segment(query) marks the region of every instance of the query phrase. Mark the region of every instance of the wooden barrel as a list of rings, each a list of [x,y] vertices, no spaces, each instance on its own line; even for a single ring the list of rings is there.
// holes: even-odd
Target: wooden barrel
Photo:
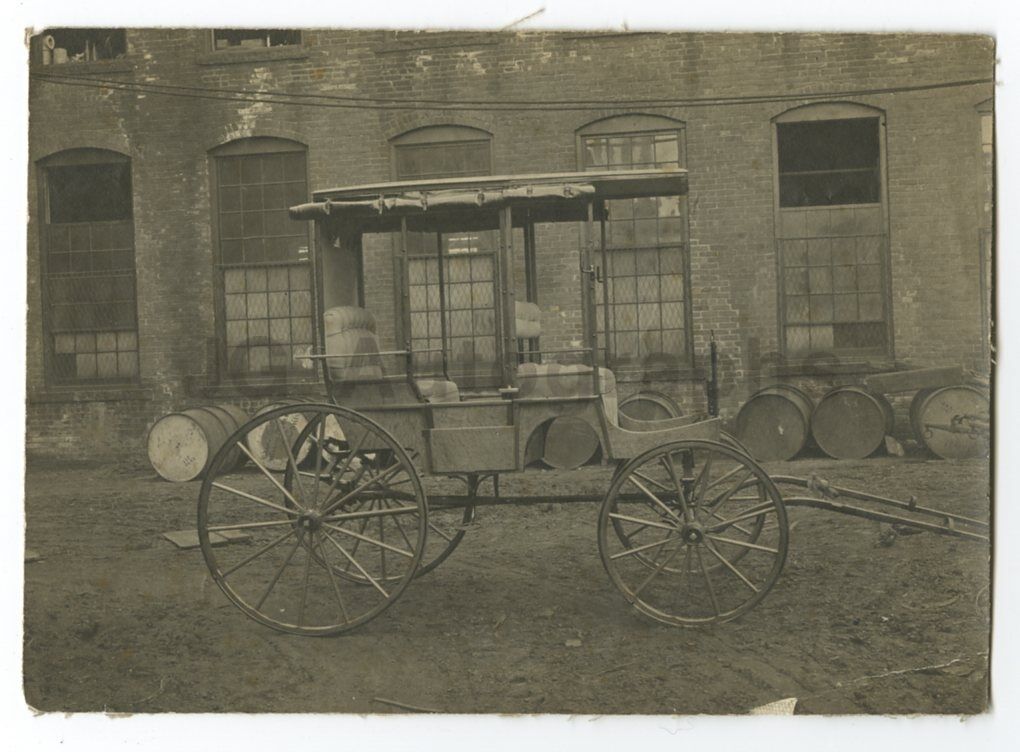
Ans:
[[[583,419],[567,416],[560,416],[550,422],[545,433],[544,449],[542,458],[545,463],[556,469],[571,469],[579,467],[587,462],[594,456],[600,445],[599,438],[594,429]]]
[[[813,405],[809,396],[796,387],[784,384],[776,384],[755,392],[741,407],[736,418],[736,437],[752,456],[759,461],[788,460],[797,455],[809,440]]]
[[[990,406],[986,394],[975,387],[960,385],[919,391],[913,398],[910,408],[910,422],[917,441],[942,459],[962,459],[988,456],[990,435],[986,429],[990,418]]]
[[[894,422],[892,407],[884,397],[858,386],[842,386],[829,391],[817,404],[811,418],[811,429],[814,440],[826,455],[840,459],[860,459],[870,455],[883,445],[886,436],[892,433]]]
[[[196,408],[168,414],[159,419],[150,429],[147,439],[147,451],[150,462],[157,473],[164,479],[175,482],[182,482],[197,479],[203,475],[212,459],[229,435],[221,419],[208,409]]]
[[[220,422],[228,439],[248,419],[246,413],[235,406],[223,404],[203,406],[195,409],[207,411]],[[227,461],[223,466],[225,470],[235,470],[243,466],[247,460],[246,455],[235,447],[231,449]]]
[[[619,411],[628,417],[633,419],[647,421],[662,420],[681,416],[681,410],[677,402],[667,395],[654,391],[640,391],[625,398],[619,405]]]
[[[266,422],[251,429],[245,437],[245,443],[255,460],[260,464],[270,470],[281,471],[286,468],[288,461],[287,445],[281,439],[281,432],[291,448],[308,421],[301,412],[292,412],[274,421]],[[257,417],[278,408],[294,404],[296,400],[269,403],[257,411],[253,417]],[[309,450],[309,443],[304,441],[295,459],[299,463],[303,461]],[[279,425],[279,430],[273,426]]]

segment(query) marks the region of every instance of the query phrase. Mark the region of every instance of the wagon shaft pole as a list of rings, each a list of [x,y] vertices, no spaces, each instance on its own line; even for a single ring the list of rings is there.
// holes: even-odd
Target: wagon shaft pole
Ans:
[[[773,476],[773,480],[779,485],[798,486],[818,494],[818,496],[783,496],[786,507],[809,507],[867,519],[910,527],[922,531],[986,542],[990,540],[990,528],[987,522],[973,518],[920,505],[912,498],[907,501],[880,496],[857,490],[835,486],[822,479],[814,477],[808,479],[789,476]],[[834,501],[837,496],[873,505],[871,507]],[[889,510],[889,508],[904,511],[913,516],[906,516]]]

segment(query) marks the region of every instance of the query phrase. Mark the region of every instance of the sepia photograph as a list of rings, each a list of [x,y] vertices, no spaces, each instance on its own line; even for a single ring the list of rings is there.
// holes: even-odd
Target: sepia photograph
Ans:
[[[22,701],[33,713],[666,716],[980,716],[992,709],[991,659],[997,322],[996,35],[991,31],[781,28],[689,29],[673,14],[655,27],[545,24],[539,3],[500,10],[484,28],[389,22],[256,28],[239,12],[231,24],[84,25],[72,20],[26,29],[27,160],[18,194],[26,197],[25,303]]]

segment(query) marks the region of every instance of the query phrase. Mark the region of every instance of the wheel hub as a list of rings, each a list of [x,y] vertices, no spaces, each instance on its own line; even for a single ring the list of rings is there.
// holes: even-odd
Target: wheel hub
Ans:
[[[702,543],[704,539],[704,533],[699,523],[689,523],[684,525],[681,532],[681,537],[684,542],[691,545],[696,545]]]
[[[299,516],[296,522],[297,526],[309,532],[313,532],[319,529],[323,525],[320,513],[313,511]]]

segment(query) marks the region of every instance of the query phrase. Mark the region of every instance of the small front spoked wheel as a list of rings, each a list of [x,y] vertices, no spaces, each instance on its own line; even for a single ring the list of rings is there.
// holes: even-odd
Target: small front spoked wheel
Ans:
[[[685,626],[730,621],[754,607],[776,583],[788,550],[788,523],[781,495],[763,469],[745,453],[724,443],[701,440],[684,440],[657,447],[629,461],[616,473],[601,508],[598,527],[599,552],[608,575],[627,600],[640,612],[662,623]]]
[[[381,613],[398,598],[419,569],[428,527],[426,497],[414,464],[396,440],[378,424],[353,410],[326,404],[294,404],[258,415],[235,432],[215,457],[201,487],[198,510],[198,532],[203,555],[215,582],[234,604],[253,619],[280,631],[303,635],[336,635],[360,626]],[[247,436],[276,436],[283,459],[280,469],[271,469],[248,450]],[[233,447],[250,458],[250,468],[234,470],[228,460]]]

